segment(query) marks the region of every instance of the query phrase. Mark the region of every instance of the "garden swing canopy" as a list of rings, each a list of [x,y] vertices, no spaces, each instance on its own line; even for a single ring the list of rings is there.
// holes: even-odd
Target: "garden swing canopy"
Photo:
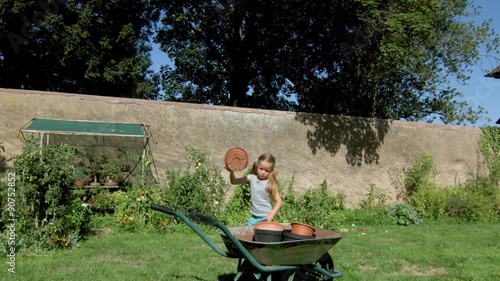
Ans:
[[[25,139],[25,134],[38,134],[40,141],[40,146],[47,144],[58,144],[65,143],[76,147],[115,148],[131,150],[132,149],[137,151],[134,153],[142,154],[148,143],[149,137],[148,128],[145,124],[133,123],[107,122],[95,121],[69,120],[38,118],[34,118],[19,130]]]
[[[105,136],[137,137],[147,137],[147,131],[145,130],[146,126],[142,124],[132,123],[103,122],[97,121],[62,120],[57,119],[33,118],[23,129],[22,127],[21,132],[26,132],[50,134],[88,135]]]
[[[108,160],[115,160],[119,158],[123,161],[132,162],[136,162],[138,158],[144,160],[150,137],[147,125],[138,123],[130,123],[72,120],[50,119],[44,118],[34,118],[19,130],[25,140],[28,135],[38,135],[40,146],[51,144],[68,144],[75,147],[81,151],[91,151],[98,155],[105,155]]]

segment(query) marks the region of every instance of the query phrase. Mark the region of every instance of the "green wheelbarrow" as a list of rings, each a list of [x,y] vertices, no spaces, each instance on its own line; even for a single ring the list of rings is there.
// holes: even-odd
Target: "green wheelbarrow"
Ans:
[[[184,222],[214,250],[223,257],[238,259],[237,271],[235,281],[248,274],[258,280],[286,280],[290,281],[301,280],[329,280],[342,277],[342,273],[334,267],[333,261],[328,252],[346,234],[316,227],[315,237],[310,239],[276,242],[253,242],[253,226],[233,227],[227,227],[216,219],[193,212],[188,215],[192,219],[217,228],[216,230],[221,236],[227,251],[223,250],[215,243],[185,215],[175,210],[160,205],[152,204],[151,209],[178,217]],[[286,228],[289,224],[283,224]]]

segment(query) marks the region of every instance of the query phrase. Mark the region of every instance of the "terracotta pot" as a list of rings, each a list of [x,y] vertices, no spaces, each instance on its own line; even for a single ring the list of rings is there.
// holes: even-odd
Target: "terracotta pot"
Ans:
[[[87,185],[85,184],[87,184],[85,180],[76,180],[75,182],[77,186],[82,187]]]
[[[282,224],[275,222],[266,221],[262,221],[254,225],[254,229],[267,230],[278,231],[282,231],[284,230],[284,226]]]
[[[292,234],[290,230],[284,230],[283,233],[283,240],[286,241],[294,241],[308,239],[315,239],[317,235],[307,236],[295,234]]]
[[[224,161],[226,166],[229,170],[237,172],[237,171],[241,171],[247,167],[248,163],[248,155],[245,150],[244,150],[240,148],[232,148],[226,152]]]
[[[282,233],[283,235],[284,226],[278,223],[264,221],[266,222],[260,222],[254,225],[254,241],[259,242],[282,242],[283,238]]]
[[[309,225],[303,223],[297,222],[292,222],[291,225],[291,233],[293,234],[305,236],[313,236],[314,232],[315,232],[315,228]]]

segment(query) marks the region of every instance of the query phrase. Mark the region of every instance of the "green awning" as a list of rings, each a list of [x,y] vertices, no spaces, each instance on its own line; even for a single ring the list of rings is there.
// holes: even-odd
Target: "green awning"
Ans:
[[[142,137],[146,136],[143,124],[131,123],[106,122],[92,121],[65,120],[38,118],[34,118],[25,128],[21,129],[21,132],[43,133],[54,134],[88,135],[112,136],[133,137]]]

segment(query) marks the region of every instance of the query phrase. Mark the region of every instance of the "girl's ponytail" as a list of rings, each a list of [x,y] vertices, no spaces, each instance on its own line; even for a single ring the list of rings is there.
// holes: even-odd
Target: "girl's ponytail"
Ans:
[[[277,181],[278,170],[276,169],[274,169],[271,173],[269,177],[269,181],[267,186],[266,191],[272,202],[275,202],[276,195],[278,191],[278,179]]]

